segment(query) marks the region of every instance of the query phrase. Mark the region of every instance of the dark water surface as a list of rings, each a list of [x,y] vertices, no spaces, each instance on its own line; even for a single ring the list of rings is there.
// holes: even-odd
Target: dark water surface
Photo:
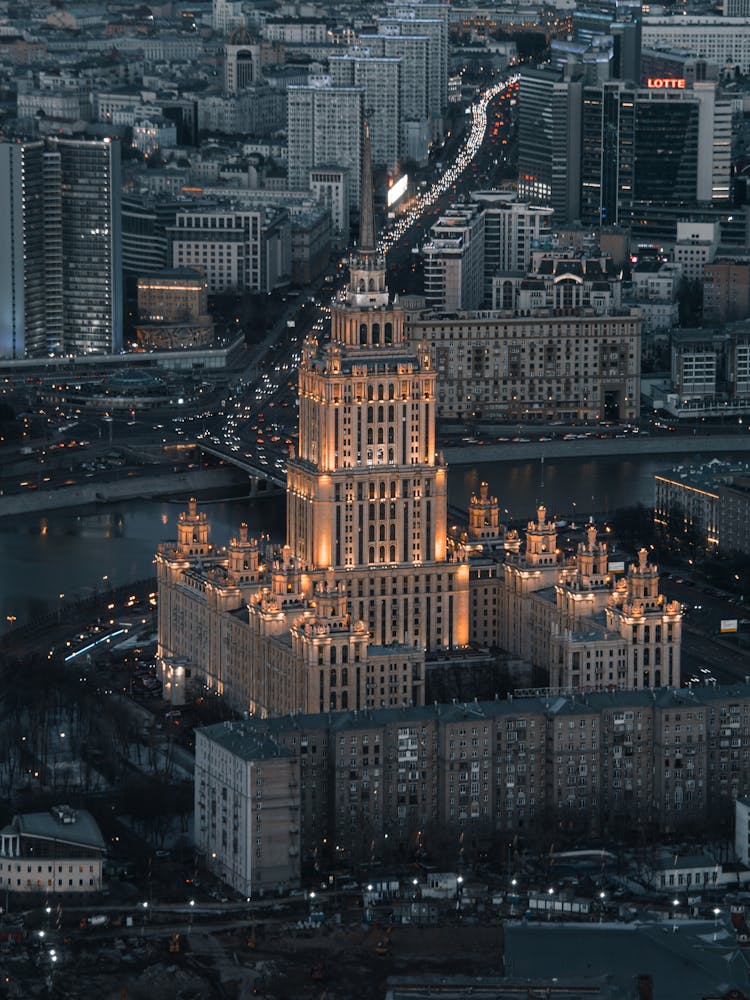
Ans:
[[[19,622],[41,613],[65,593],[65,599],[87,597],[93,593],[148,577],[153,571],[153,557],[158,542],[176,537],[176,519],[185,502],[140,499],[116,504],[53,511],[0,519],[0,631],[7,626],[7,616],[16,616]],[[619,507],[653,502],[653,474],[686,461],[685,456],[603,456],[592,459],[553,459],[545,461],[497,462],[451,466],[448,497],[452,505],[465,509],[471,492],[485,479],[500,502],[502,518],[524,519],[532,516],[539,501],[543,500],[550,513],[586,519],[590,513],[609,514]],[[245,519],[252,534],[268,532],[275,541],[284,538],[285,503],[282,497],[249,500],[240,496],[205,503],[212,525],[212,541],[224,545]]]

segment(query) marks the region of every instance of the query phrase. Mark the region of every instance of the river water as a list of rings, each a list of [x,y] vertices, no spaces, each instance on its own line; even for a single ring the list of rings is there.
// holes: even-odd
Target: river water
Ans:
[[[61,510],[0,519],[0,631],[7,626],[8,615],[21,622],[44,612],[53,602],[83,597],[147,577],[153,572],[153,557],[158,542],[176,537],[176,519],[186,502],[140,499],[111,505]],[[599,514],[638,503],[653,504],[653,473],[687,461],[685,456],[606,457],[519,462],[488,462],[469,466],[453,465],[449,474],[449,502],[456,507],[466,508],[469,496],[484,479],[501,502],[501,518],[525,519],[534,513],[537,503],[543,500],[551,514],[572,515],[585,520],[592,511]],[[212,540],[219,545],[225,544],[245,519],[252,533],[267,532],[275,541],[284,539],[284,504],[279,497],[248,500],[239,495],[206,503],[212,527]]]

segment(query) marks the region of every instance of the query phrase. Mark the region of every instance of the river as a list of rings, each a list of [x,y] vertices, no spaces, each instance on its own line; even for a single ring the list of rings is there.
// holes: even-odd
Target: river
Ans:
[[[153,570],[152,562],[158,542],[176,537],[176,519],[185,502],[140,499],[111,505],[60,510],[0,519],[0,631],[8,627],[8,615],[22,622],[47,610],[51,602],[83,597],[147,577]],[[550,512],[587,518],[590,512],[609,513],[620,507],[653,502],[653,473],[687,461],[684,456],[644,456],[553,459],[544,461],[494,462],[452,466],[449,476],[449,501],[455,507],[466,508],[471,493],[485,479],[500,501],[502,518],[524,519],[531,516],[542,499]],[[226,490],[222,500],[207,502],[212,529],[212,540],[218,545],[226,544],[244,518],[253,533],[266,532],[279,542],[284,536],[285,507],[278,497],[248,500],[239,494],[228,500]]]

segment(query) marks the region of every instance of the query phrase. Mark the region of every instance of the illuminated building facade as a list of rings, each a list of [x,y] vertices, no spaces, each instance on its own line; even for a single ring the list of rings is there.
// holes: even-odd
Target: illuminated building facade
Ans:
[[[179,519],[177,543],[162,544],[157,557],[160,591],[159,650],[166,696],[179,697],[187,673],[243,710],[262,714],[421,704],[424,700],[424,653],[464,647],[469,643],[469,568],[461,550],[447,552],[447,467],[435,448],[436,376],[425,347],[412,350],[406,340],[403,311],[385,287],[385,260],[375,248],[373,193],[368,137],[366,133],[359,249],[351,256],[349,288],[332,305],[331,343],[305,342],[299,375],[300,417],[299,452],[287,464],[287,544],[280,551],[248,538],[246,530],[220,554],[210,545],[208,520],[195,504]]]
[[[488,573],[475,585],[482,588],[484,601],[496,603],[495,634],[485,636],[486,645],[496,645],[538,669],[551,688],[569,691],[623,690],[679,686],[682,618],[680,604],[668,601],[659,591],[659,567],[648,563],[646,550],[639,551],[638,562],[624,571],[624,565],[610,566],[607,544],[597,540],[597,529],[591,524],[573,559],[565,559],[559,547],[555,522],[548,520],[545,506],[539,506],[536,519],[528,523],[523,547],[508,535],[505,540],[506,558],[495,574]],[[473,631],[487,629],[477,602],[472,609]]]

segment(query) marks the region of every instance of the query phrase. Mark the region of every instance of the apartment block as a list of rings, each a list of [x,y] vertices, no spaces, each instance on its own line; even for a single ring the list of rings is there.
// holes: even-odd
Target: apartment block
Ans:
[[[452,313],[426,310],[423,300],[413,299],[408,302],[407,327],[411,344],[426,342],[438,376],[438,416],[460,420],[472,416],[509,422],[562,420],[595,421],[606,419],[636,420],[639,412],[640,382],[641,318],[638,310],[622,307],[602,316],[589,307],[568,312],[541,309],[526,316],[511,310]]]
[[[279,823],[277,837],[279,864],[261,877],[267,886],[298,879],[299,859],[320,864],[391,860],[420,846],[438,853],[491,843],[497,838],[544,829],[549,838],[615,834],[626,822],[628,830],[672,834],[709,823],[713,815],[750,791],[750,684],[704,688],[677,688],[582,695],[551,694],[486,702],[314,715],[295,713],[276,719],[255,719],[199,730],[200,764],[196,771],[196,827],[200,824],[210,801],[216,802],[217,832],[224,788],[226,792],[227,848],[235,815],[230,780],[255,790],[259,768],[265,786],[257,792],[263,834],[250,840],[253,850],[263,852],[274,813],[265,820],[265,797],[287,805],[286,829]],[[233,867],[217,836],[216,867],[231,882]],[[233,759],[221,768],[220,755],[231,738]],[[209,752],[217,755],[211,768],[202,764]],[[288,873],[281,871],[281,855],[287,853]],[[268,760],[280,763],[267,778]],[[203,782],[205,804],[198,799]]]
[[[703,264],[703,308],[704,320],[709,323],[724,323],[747,319],[750,315],[750,261],[742,260],[719,259]]]
[[[196,848],[205,856],[210,870],[241,894],[249,897],[266,888],[289,888],[299,884],[299,839],[300,805],[299,755],[260,734],[253,740],[232,722],[198,730],[196,734],[194,787]]]
[[[120,154],[118,141],[83,141],[55,137],[32,143],[0,142],[0,217],[8,221],[8,234],[0,250],[0,349],[6,357],[41,356],[60,353],[72,355],[117,352],[122,345],[122,281],[120,195]]]
[[[481,305],[484,295],[485,215],[475,206],[463,208],[454,206],[442,215],[430,230],[430,234],[421,251],[424,267],[425,298],[428,308],[446,312],[476,309]]]
[[[362,168],[362,144],[364,113],[364,89],[360,87],[335,87],[329,79],[315,86],[293,86],[288,88],[288,182],[290,190],[307,190],[310,180],[310,172],[314,169],[333,166],[349,171],[349,209],[356,208],[360,199],[360,180]]]

